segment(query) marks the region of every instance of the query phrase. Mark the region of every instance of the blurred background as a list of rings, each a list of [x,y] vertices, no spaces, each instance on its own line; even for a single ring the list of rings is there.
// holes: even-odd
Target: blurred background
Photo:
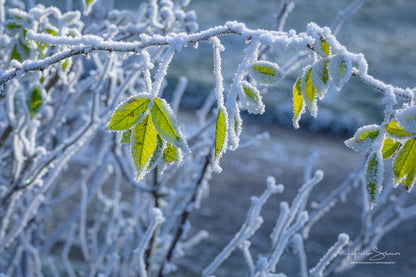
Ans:
[[[211,236],[180,261],[179,273],[171,276],[196,276],[219,252],[238,230],[243,222],[250,203],[250,195],[260,195],[265,189],[267,175],[276,176],[277,182],[286,185],[286,191],[281,195],[272,197],[263,210],[264,224],[253,239],[252,251],[254,259],[270,250],[269,237],[279,212],[279,202],[284,200],[290,203],[303,182],[303,173],[306,162],[312,153],[319,153],[315,168],[324,169],[325,178],[314,190],[310,200],[318,202],[348,177],[349,173],[363,161],[363,157],[344,146],[343,141],[353,134],[358,127],[367,124],[379,124],[382,120],[381,93],[352,78],[341,92],[329,91],[324,100],[320,102],[317,120],[304,115],[298,131],[292,128],[292,87],[295,80],[302,72],[302,66],[283,81],[268,89],[263,95],[267,110],[263,116],[243,115],[244,127],[242,143],[263,132],[269,132],[270,138],[258,145],[235,152],[228,152],[222,161],[223,174],[213,176],[209,198],[203,202],[203,208],[193,214],[191,221],[195,229],[206,229]],[[347,19],[337,38],[350,51],[364,54],[369,64],[369,74],[387,83],[405,88],[415,86],[416,60],[416,1],[402,0],[367,1],[359,11]],[[173,91],[180,76],[186,76],[190,81],[181,104],[187,111],[178,114],[184,129],[191,129],[194,122],[190,113],[200,106],[214,86],[212,51],[211,45],[200,43],[198,50],[191,47],[184,48],[174,59],[169,69],[167,93]],[[196,10],[200,31],[233,20],[243,22],[250,28],[272,29],[282,1],[274,0],[192,0],[187,10]],[[349,193],[348,201],[337,206],[314,227],[305,245],[309,268],[313,267],[325,252],[336,240],[338,233],[345,232],[353,238],[358,234],[360,223],[361,191],[355,190]],[[378,247],[380,251],[401,252],[393,265],[358,265],[350,271],[336,275],[344,277],[363,276],[413,276],[416,265],[416,239],[414,233],[416,226],[415,222],[407,222],[382,239]],[[331,26],[339,12],[353,2],[348,0],[298,0],[293,11],[288,17],[284,30],[295,29],[298,33],[306,30],[307,23],[312,21],[321,26]],[[226,90],[243,55],[244,39],[235,35],[220,38],[226,49],[222,55]],[[247,270],[243,256],[238,250],[216,272],[216,276],[247,276]],[[289,253],[280,261],[278,270],[284,272],[289,276],[299,276],[297,256]],[[283,65],[295,53],[270,50],[267,59]],[[114,6],[119,9],[136,9],[141,1],[117,0]],[[43,1],[57,5],[56,1]]]

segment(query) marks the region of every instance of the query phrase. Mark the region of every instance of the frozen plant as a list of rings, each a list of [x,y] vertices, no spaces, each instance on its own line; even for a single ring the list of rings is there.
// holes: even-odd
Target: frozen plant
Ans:
[[[367,62],[363,54],[350,52],[335,38],[347,17],[363,5],[366,0],[356,0],[340,13],[331,29],[309,22],[305,32],[283,31],[286,19],[296,4],[291,0],[282,1],[274,30],[250,29],[243,23],[232,21],[199,32],[195,12],[187,10],[188,0],[144,0],[131,10],[115,10],[113,0],[82,0],[78,11],[70,0],[65,1],[65,11],[55,7],[46,7],[33,0],[0,0],[0,99],[1,103],[0,124],[0,276],[166,276],[177,269],[176,260],[209,235],[204,229],[190,236],[189,215],[201,206],[203,198],[208,197],[211,174],[221,172],[221,158],[229,151],[251,146],[265,135],[240,143],[243,126],[241,112],[261,114],[266,110],[261,94],[271,86],[275,86],[299,66],[299,61],[304,60],[307,64],[293,86],[293,126],[298,129],[301,116],[307,112],[316,118],[319,104],[330,89],[340,90],[353,76],[384,94],[384,122],[359,128],[346,145],[366,154],[366,161],[343,183],[310,211],[307,204],[313,187],[323,178],[323,171],[318,171],[311,177],[312,162],[307,163],[305,183],[290,205],[284,200],[271,239],[269,256],[258,257],[256,266],[249,248],[251,237],[264,221],[260,213],[264,203],[273,194],[282,192],[284,188],[269,177],[264,195],[253,198],[246,220],[233,239],[203,271],[201,276],[211,276],[232,251],[240,247],[247,262],[250,276],[283,276],[277,265],[285,251],[293,247],[299,256],[302,276],[322,276],[351,266],[340,253],[347,244],[359,249],[371,249],[387,233],[416,214],[416,206],[409,204],[409,193],[414,185],[416,174],[416,110],[414,104],[414,89],[393,87],[369,75]],[[212,45],[214,85],[212,93],[197,112],[198,128],[185,127],[177,117],[188,80],[182,76],[174,90],[172,100],[168,101],[166,76],[173,57],[189,45],[197,46],[199,42]],[[350,191],[359,187],[363,194],[362,231],[353,241],[343,232],[315,267],[309,267],[303,245],[315,223]],[[222,58],[225,48],[221,40],[226,35],[238,36],[247,44],[230,86],[223,85]],[[297,55],[284,66],[266,56],[270,48],[280,52],[295,51]],[[393,180],[384,180],[384,159],[392,159]],[[400,184],[407,189],[395,198],[391,188]]]

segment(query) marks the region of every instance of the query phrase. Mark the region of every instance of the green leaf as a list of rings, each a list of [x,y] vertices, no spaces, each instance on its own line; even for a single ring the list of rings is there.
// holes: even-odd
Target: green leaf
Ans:
[[[155,125],[157,131],[162,138],[174,144],[175,144],[181,140],[177,134],[175,118],[173,116],[173,112],[169,109],[169,105],[167,104],[165,100],[158,98],[154,98],[154,103],[151,112]]]
[[[36,114],[38,110],[42,104],[42,99],[39,87],[37,86],[36,86],[30,95],[30,96],[27,102],[28,107],[31,118],[33,118]]]
[[[142,171],[147,165],[155,150],[157,142],[157,133],[155,129],[153,124],[152,117],[148,114],[144,120],[140,123],[136,124],[132,131],[131,138],[131,152],[134,163],[136,167],[138,179],[142,178],[144,172]]]
[[[414,185],[415,181],[416,171],[416,165],[415,165],[412,170],[408,173],[405,179],[405,180],[402,181],[402,183],[407,191],[410,191]]]
[[[380,133],[380,126],[378,125],[367,125],[359,128],[351,139],[345,141],[344,143],[349,147],[356,151],[366,151],[372,146],[374,142],[378,137]]]
[[[17,44],[15,44],[11,54],[11,60],[16,60],[20,62],[22,61],[21,55],[19,53],[17,49]]]
[[[127,144],[131,142],[131,129],[124,131],[121,138],[120,142],[122,143],[126,143]]]
[[[411,171],[414,167],[416,163],[416,139],[414,138],[406,141],[406,142],[395,157],[394,160],[393,165],[393,169],[395,176],[395,182],[399,181],[402,178]]]
[[[301,90],[301,78],[298,78],[293,88],[293,109],[294,111],[293,124],[295,128],[299,128],[299,124],[298,123],[304,110],[304,102]]]
[[[69,63],[69,60],[67,59],[66,58],[62,64],[62,70],[65,71]]]
[[[321,98],[322,100],[329,87],[329,72],[328,67],[329,61],[326,59],[320,59],[319,61],[314,64],[313,64],[312,68],[311,79],[312,79],[313,85],[316,89],[316,92],[320,100]]]
[[[302,78],[301,85],[302,90],[303,98],[312,116],[316,117],[317,115],[317,105],[315,99],[316,94],[317,90],[313,84],[311,76],[312,74],[312,68],[310,68]]]
[[[349,79],[351,75],[352,69],[352,64],[351,59],[347,56],[337,55],[335,56],[330,58],[329,67],[328,65],[330,75],[332,79],[332,83],[337,90],[339,91],[345,84]]]
[[[266,61],[256,61],[250,66],[249,71],[250,75],[258,82],[264,85],[270,85],[275,83],[279,81],[283,78],[283,74],[280,70],[278,65],[274,63]]]
[[[226,129],[227,131],[226,118],[224,112],[222,108],[219,108],[216,122],[215,137],[215,158],[220,157],[222,152],[223,152],[226,141]]]
[[[379,152],[372,152],[369,156],[366,165],[366,172],[365,179],[366,183],[367,191],[369,195],[369,200],[372,205],[375,203],[381,190],[383,181],[384,166],[382,158]]]
[[[394,141],[394,140],[388,137],[384,140],[382,150],[381,150],[383,157],[383,159],[387,159],[391,157],[398,149],[400,145],[401,144],[397,141]]]
[[[22,26],[15,23],[9,23],[5,25],[6,28],[11,30],[15,29],[23,27]]]
[[[416,134],[411,133],[406,131],[404,131],[402,127],[398,125],[398,121],[394,120],[391,120],[388,125],[386,125],[385,129],[387,133],[393,137],[398,139],[402,139],[412,137],[416,135]]]
[[[123,103],[116,109],[108,126],[108,130],[113,130],[120,131],[128,129],[132,127],[143,113],[145,112],[149,102],[148,98],[138,95],[137,96],[130,98],[127,102]]]
[[[265,109],[265,107],[262,101],[262,98],[258,89],[249,83],[245,81],[242,81],[241,84],[240,103],[242,108],[247,109],[248,112],[254,114],[260,114],[264,113]]]
[[[259,91],[256,89],[250,86],[247,86],[243,85],[243,90],[246,95],[255,103],[258,105],[260,105],[260,98]]]
[[[178,157],[177,148],[173,145],[169,143],[167,143],[166,147],[163,152],[163,156],[165,161],[169,163],[173,162],[178,160]]]

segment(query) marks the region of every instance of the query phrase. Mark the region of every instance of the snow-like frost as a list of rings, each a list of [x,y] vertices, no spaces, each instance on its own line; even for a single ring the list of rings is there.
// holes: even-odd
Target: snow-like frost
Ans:
[[[397,112],[396,117],[398,121],[400,126],[403,127],[403,130],[412,133],[416,133],[416,106],[412,106]]]

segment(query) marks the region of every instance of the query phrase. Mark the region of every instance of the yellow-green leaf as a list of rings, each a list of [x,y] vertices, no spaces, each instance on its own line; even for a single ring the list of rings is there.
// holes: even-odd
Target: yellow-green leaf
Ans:
[[[408,138],[416,135],[416,134],[411,133],[406,131],[404,131],[402,127],[398,125],[398,121],[394,120],[393,120],[389,122],[389,123],[385,128],[387,133],[392,136],[399,139]]]
[[[69,63],[69,60],[67,59],[66,58],[62,64],[62,70],[65,71]]]
[[[371,204],[373,205],[377,199],[380,192],[383,180],[384,167],[382,158],[379,152],[372,152],[369,156],[366,165],[366,174],[365,178],[367,190]]]
[[[42,99],[39,87],[37,86],[36,86],[31,93],[29,98],[27,102],[28,107],[31,118],[33,118],[36,114],[38,110],[42,104]]]
[[[311,103],[315,100],[316,90],[316,89],[313,84],[311,76],[312,72],[312,67],[307,73],[305,79],[305,89],[304,87],[306,97]]]
[[[142,175],[142,171],[146,166],[153,154],[157,143],[157,133],[155,129],[153,124],[152,117],[148,114],[144,120],[140,123],[136,124],[132,131],[131,138],[131,152],[134,163],[136,167],[137,173],[139,180]]]
[[[383,159],[387,159],[391,157],[398,149],[400,145],[400,144],[398,141],[394,141],[394,140],[388,137],[384,140],[382,150]]]
[[[180,141],[180,137],[179,139],[176,128],[176,123],[172,111],[168,109],[168,105],[164,99],[154,98],[154,103],[151,112],[155,125],[157,131],[160,136],[164,139],[174,144]]]
[[[298,78],[293,88],[293,108],[294,112],[293,123],[295,128],[299,128],[299,124],[298,123],[302,114],[304,110],[304,102],[301,90],[301,78]]]
[[[225,145],[226,140],[226,131],[227,127],[226,122],[226,118],[223,109],[219,108],[216,122],[215,137],[215,157],[221,156],[220,155]]]
[[[402,182],[402,183],[407,191],[410,191],[414,185],[415,181],[416,171],[416,165],[415,165],[412,170],[408,173],[406,177]]]
[[[327,56],[330,55],[330,48],[328,44],[326,39],[323,38],[321,41],[321,47],[323,51]]]
[[[176,161],[177,161],[178,158],[177,153],[177,148],[173,145],[169,143],[167,143],[163,153],[164,160],[169,163]]]
[[[56,30],[52,29],[48,29],[44,30],[47,31],[45,32],[53,36],[57,36],[58,32]]]
[[[111,130],[122,131],[130,128],[134,125],[141,115],[145,112],[149,102],[148,98],[138,95],[137,96],[130,98],[127,102],[123,103],[116,109],[108,126],[108,129]]]
[[[126,143],[127,144],[131,142],[131,129],[124,131],[121,138],[120,142],[122,143]]]
[[[393,165],[393,169],[395,176],[395,182],[396,182],[402,178],[407,174],[415,167],[416,161],[416,139],[414,138],[406,141],[406,142],[403,146],[399,151],[394,160]]]

